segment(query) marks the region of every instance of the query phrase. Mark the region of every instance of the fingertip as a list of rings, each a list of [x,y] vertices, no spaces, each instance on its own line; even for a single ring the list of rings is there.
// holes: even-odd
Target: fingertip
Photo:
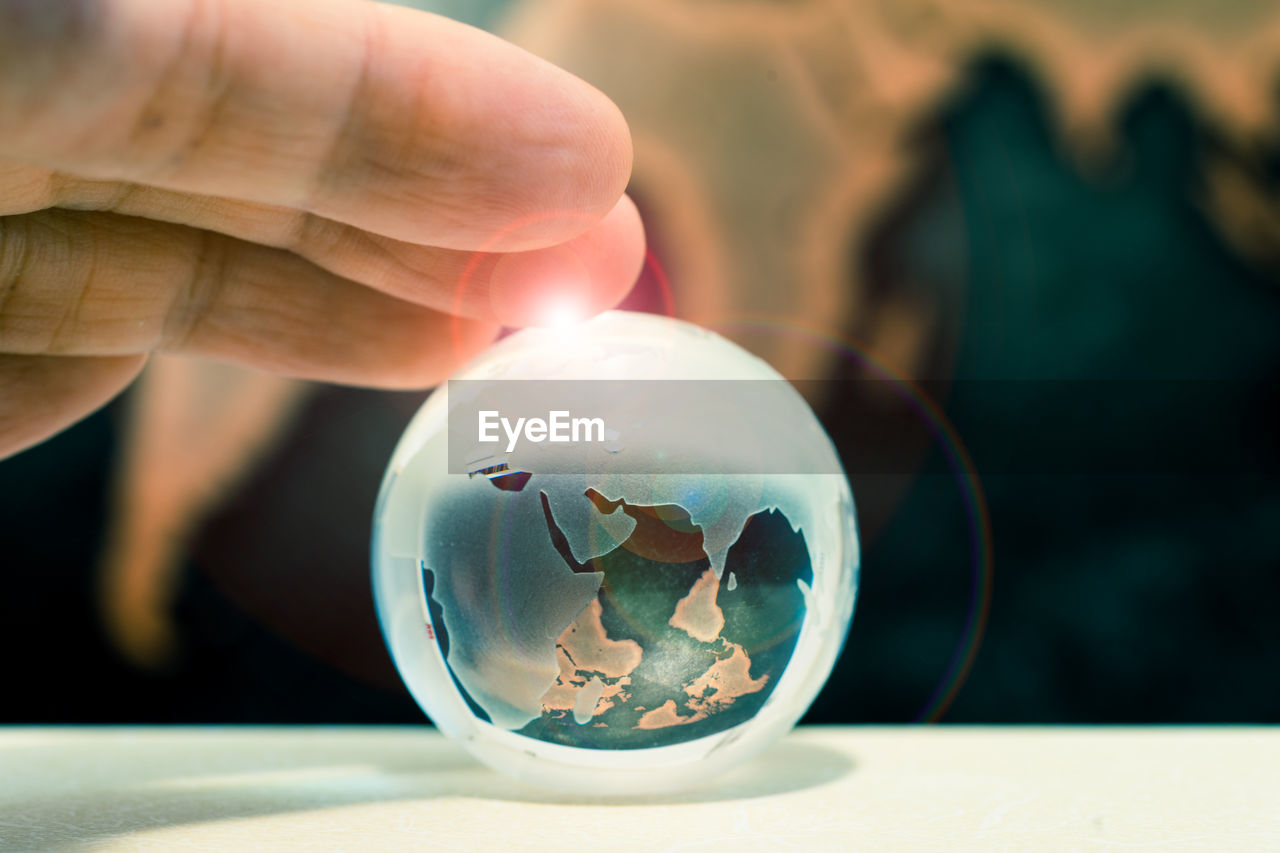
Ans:
[[[565,243],[543,249],[509,254],[498,258],[489,277],[490,314],[498,321],[509,326],[562,326],[584,319],[616,306],[630,291],[643,265],[645,242],[638,211],[629,197],[623,195],[602,220],[585,233]]]
[[[640,275],[645,261],[646,239],[640,214],[633,200],[623,193],[603,220],[589,243],[591,252],[595,254],[598,266],[610,273],[599,277],[595,303],[591,304],[588,317],[613,308],[627,297]]]

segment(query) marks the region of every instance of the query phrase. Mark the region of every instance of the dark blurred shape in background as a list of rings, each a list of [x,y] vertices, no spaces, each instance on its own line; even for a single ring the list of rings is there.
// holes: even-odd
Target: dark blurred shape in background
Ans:
[[[733,335],[796,377],[865,378],[867,353],[899,375],[926,380],[962,442],[989,447],[1027,448],[1056,427],[1043,413],[1084,409],[1069,431],[1083,458],[1149,439],[1176,455],[1178,436],[1198,435],[1229,450],[1277,421],[1280,372],[1279,78],[1251,54],[1201,80],[1199,66],[1146,65],[1140,48],[1099,50],[1095,67],[1065,65],[1062,57],[1107,14],[1086,3],[1045,2],[1000,19],[998,2],[906,3],[897,18],[874,3],[688,3],[701,26],[722,7],[722,30],[672,29],[672,44],[700,36],[730,57],[717,76],[713,49],[675,91],[636,92],[654,84],[642,67],[597,68],[580,32],[588,10],[633,4],[530,3],[516,10],[509,31],[603,88],[627,110],[638,139],[635,187],[657,259],[670,277],[675,311]],[[373,499],[394,443],[425,394],[267,388],[248,409],[271,414],[236,443],[213,487],[177,487],[186,514],[148,535],[175,547],[99,572],[112,524],[119,550],[120,494],[111,478],[148,411],[133,394],[58,437],[0,464],[0,521],[6,588],[0,599],[0,636],[9,652],[3,722],[414,722],[423,718],[400,684],[378,634],[367,573]],[[994,561],[989,620],[971,673],[943,718],[960,722],[1279,722],[1280,481],[1273,466],[1250,471],[1247,461],[1219,470],[982,473]],[[812,722],[903,721],[927,717],[965,645],[974,607],[972,496],[948,468],[945,448],[921,432],[912,472],[852,472],[865,542],[862,584],[846,654],[807,719]],[[800,96],[788,86],[787,51],[755,54],[741,8],[801,19],[829,6],[851,28],[864,17],[885,39],[862,37],[846,57],[799,25],[794,45],[845,123],[751,127]],[[867,174],[852,166],[841,219],[801,230],[804,181],[823,177],[796,157],[858,156],[859,121],[868,127]],[[867,454],[861,420],[887,401],[833,395],[817,404],[841,452]],[[1083,380],[1165,380],[1121,417],[1078,399]],[[1183,380],[1236,382],[1262,391],[1205,411]],[[1201,34],[1208,56],[1237,40],[1257,53],[1267,27],[1222,24]],[[1171,30],[1155,7],[1116,21],[1117,33]],[[662,311],[666,301],[652,267],[628,305]],[[664,63],[663,30],[635,28],[654,63]],[[1241,3],[1225,19],[1262,22],[1267,6]],[[992,402],[989,380],[1015,380],[1023,392]],[[850,338],[865,355],[839,356],[822,337]],[[812,141],[826,132],[850,133],[847,148]],[[489,24],[504,3],[473,8]],[[150,613],[161,627],[128,633]]]

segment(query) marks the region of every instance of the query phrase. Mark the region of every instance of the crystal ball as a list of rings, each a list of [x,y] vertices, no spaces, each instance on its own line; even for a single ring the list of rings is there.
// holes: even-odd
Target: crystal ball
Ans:
[[[498,342],[430,396],[408,426],[392,457],[377,502],[372,550],[374,595],[381,627],[398,672],[431,721],[485,763],[533,785],[610,796],[664,792],[701,784],[776,741],[799,720],[828,678],[848,631],[857,587],[859,549],[851,491],[829,438],[802,396],[765,362],[706,329],[664,316],[613,311],[572,327],[525,329]],[[514,417],[539,406],[547,418]]]

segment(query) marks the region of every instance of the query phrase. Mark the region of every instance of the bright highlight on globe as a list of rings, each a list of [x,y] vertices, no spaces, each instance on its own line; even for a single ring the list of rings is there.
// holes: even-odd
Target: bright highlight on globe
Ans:
[[[398,671],[430,719],[484,762],[529,783],[561,790],[606,795],[659,793],[702,784],[772,744],[799,720],[827,679],[848,631],[860,565],[852,495],[832,444],[802,396],[766,363],[710,331],[666,317],[614,311],[571,328],[523,330],[499,342],[428,399],[401,438],[384,480],[375,515],[373,580],[380,621]]]

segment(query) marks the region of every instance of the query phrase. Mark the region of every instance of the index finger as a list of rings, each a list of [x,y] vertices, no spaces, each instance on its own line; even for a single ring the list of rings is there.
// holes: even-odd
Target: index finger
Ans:
[[[581,80],[493,36],[439,16],[360,0],[59,0],[0,0],[0,154],[73,174],[297,208],[401,240],[459,249],[523,249],[556,243],[582,232],[610,210],[625,188],[631,165],[631,142],[623,117],[607,98]]]

